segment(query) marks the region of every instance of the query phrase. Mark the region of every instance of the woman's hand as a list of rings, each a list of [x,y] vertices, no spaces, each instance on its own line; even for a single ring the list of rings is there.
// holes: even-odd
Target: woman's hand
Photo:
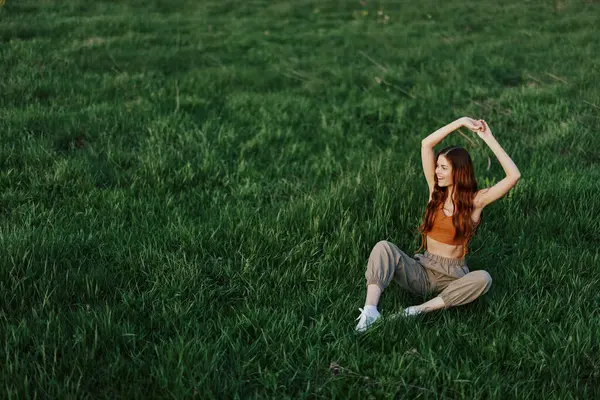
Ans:
[[[466,127],[470,130],[474,132],[480,132],[484,130],[484,125],[480,122],[484,120],[475,120],[471,118],[467,117],[462,117],[461,120],[462,125]]]
[[[482,130],[476,131],[477,134],[481,139],[486,140],[493,137],[492,133],[489,127],[485,121],[483,120],[479,120],[478,122],[480,123],[483,128]]]

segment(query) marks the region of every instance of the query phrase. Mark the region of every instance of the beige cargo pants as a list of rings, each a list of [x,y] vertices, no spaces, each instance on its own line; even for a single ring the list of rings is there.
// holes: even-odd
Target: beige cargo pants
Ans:
[[[393,278],[402,288],[416,294],[422,295],[439,293],[438,296],[442,298],[446,308],[457,306],[469,303],[486,293],[491,287],[492,279],[489,273],[483,270],[469,271],[467,264],[458,259],[447,258],[432,254],[427,251],[410,257],[391,242],[385,241],[380,241],[373,248],[370,254],[365,275],[368,284],[377,284],[383,292]]]

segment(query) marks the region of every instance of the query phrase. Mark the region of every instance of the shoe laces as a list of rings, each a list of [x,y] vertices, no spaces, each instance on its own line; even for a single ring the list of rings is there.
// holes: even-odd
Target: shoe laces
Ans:
[[[366,312],[363,308],[359,308],[359,311],[361,311],[361,313],[359,316],[356,320],[357,321],[359,321],[364,315],[366,319],[367,314],[367,310]]]
[[[376,318],[376,314],[373,314],[368,311],[368,310],[361,308],[358,310],[362,312],[356,320],[357,321],[364,317],[366,321],[367,318],[373,319]]]

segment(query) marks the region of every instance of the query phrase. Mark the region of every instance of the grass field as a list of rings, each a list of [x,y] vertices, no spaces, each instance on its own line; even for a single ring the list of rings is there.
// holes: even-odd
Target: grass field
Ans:
[[[95,1],[7,0],[0,10],[0,376],[3,398],[436,398],[589,398],[600,396],[599,315],[600,170],[599,1],[261,1],[163,0]],[[361,336],[354,335],[355,319],[364,303],[366,261],[375,242],[388,239],[412,256],[421,244],[417,230],[429,195],[420,160],[420,139],[462,115],[487,120],[496,138],[520,169],[523,177],[509,195],[486,208],[466,260],[471,270],[484,269],[494,277],[491,291],[471,304],[410,319],[384,323]],[[506,176],[493,153],[479,137],[464,129],[447,137],[437,148],[456,143],[470,151],[480,189],[489,186]],[[423,301],[391,285],[381,298],[383,316]]]

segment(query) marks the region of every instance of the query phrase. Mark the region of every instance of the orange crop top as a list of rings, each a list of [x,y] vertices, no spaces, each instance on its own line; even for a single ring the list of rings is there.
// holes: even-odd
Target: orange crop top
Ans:
[[[437,212],[435,216],[434,223],[431,231],[426,234],[431,237],[435,240],[446,244],[453,245],[458,245],[463,244],[465,240],[454,241],[453,238],[456,230],[453,224],[452,219],[453,216],[446,216],[443,211],[443,202]]]

